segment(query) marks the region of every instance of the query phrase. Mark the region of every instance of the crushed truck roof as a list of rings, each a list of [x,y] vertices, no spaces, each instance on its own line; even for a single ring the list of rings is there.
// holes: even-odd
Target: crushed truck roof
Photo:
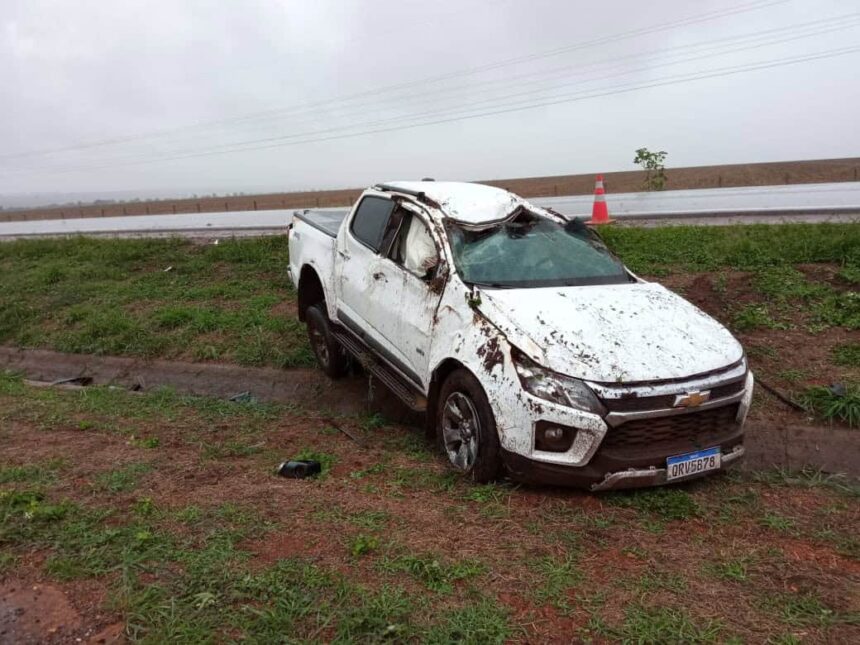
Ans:
[[[504,189],[475,183],[459,182],[412,181],[385,182],[384,186],[414,192],[421,192],[439,205],[445,216],[452,220],[468,225],[485,225],[505,220],[521,206],[533,211],[543,212],[543,210],[530,204],[520,197]]]

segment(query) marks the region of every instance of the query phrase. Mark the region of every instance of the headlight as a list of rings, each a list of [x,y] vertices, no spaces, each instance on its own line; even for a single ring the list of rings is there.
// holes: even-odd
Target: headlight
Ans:
[[[519,350],[512,348],[512,356],[514,365],[522,385],[526,391],[540,398],[559,404],[602,415],[606,414],[606,410],[594,393],[586,384],[577,379],[556,373],[538,365]]]

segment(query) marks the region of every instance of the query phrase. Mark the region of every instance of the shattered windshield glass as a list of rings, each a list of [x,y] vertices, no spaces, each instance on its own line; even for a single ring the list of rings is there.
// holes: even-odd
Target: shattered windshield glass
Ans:
[[[611,254],[599,237],[577,219],[563,224],[523,210],[519,215],[498,226],[480,230],[471,230],[455,225],[448,226],[455,265],[464,282],[481,286],[504,287],[571,286],[628,283],[634,281],[620,261]]]

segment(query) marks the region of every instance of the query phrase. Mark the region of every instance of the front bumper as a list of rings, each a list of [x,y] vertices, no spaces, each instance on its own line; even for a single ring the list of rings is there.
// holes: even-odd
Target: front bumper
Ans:
[[[667,399],[672,402],[679,385],[670,386],[666,391],[656,390],[650,399],[625,396],[616,400],[599,431],[590,430],[577,436],[577,441],[588,445],[574,445],[569,453],[549,453],[533,449],[529,451],[505,450],[504,455],[508,470],[513,477],[521,481],[587,488],[596,491],[659,485],[666,483],[666,458],[716,446],[721,448],[723,468],[732,466],[743,457],[743,427],[752,397],[753,375],[745,370],[739,375],[733,374],[731,380],[719,382],[711,391],[724,394],[693,409],[659,407],[645,410],[640,405],[663,405]],[[562,419],[551,419],[557,424]]]
[[[662,485],[669,483],[666,478],[666,459],[645,459],[636,465],[602,456],[599,452],[587,466],[575,468],[531,460],[518,454],[504,451],[504,459],[509,473],[515,480],[526,483],[582,488],[595,492]],[[721,470],[734,466],[743,458],[745,452],[741,435],[726,446],[721,446]],[[674,480],[670,483],[679,483],[710,475],[720,471],[709,471],[686,478]]]

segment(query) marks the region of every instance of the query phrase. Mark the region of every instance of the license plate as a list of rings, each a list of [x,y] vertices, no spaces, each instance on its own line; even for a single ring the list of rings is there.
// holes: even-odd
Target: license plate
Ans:
[[[695,452],[669,457],[667,459],[667,480],[672,480],[695,475],[720,468],[721,453],[719,447],[715,447]]]

